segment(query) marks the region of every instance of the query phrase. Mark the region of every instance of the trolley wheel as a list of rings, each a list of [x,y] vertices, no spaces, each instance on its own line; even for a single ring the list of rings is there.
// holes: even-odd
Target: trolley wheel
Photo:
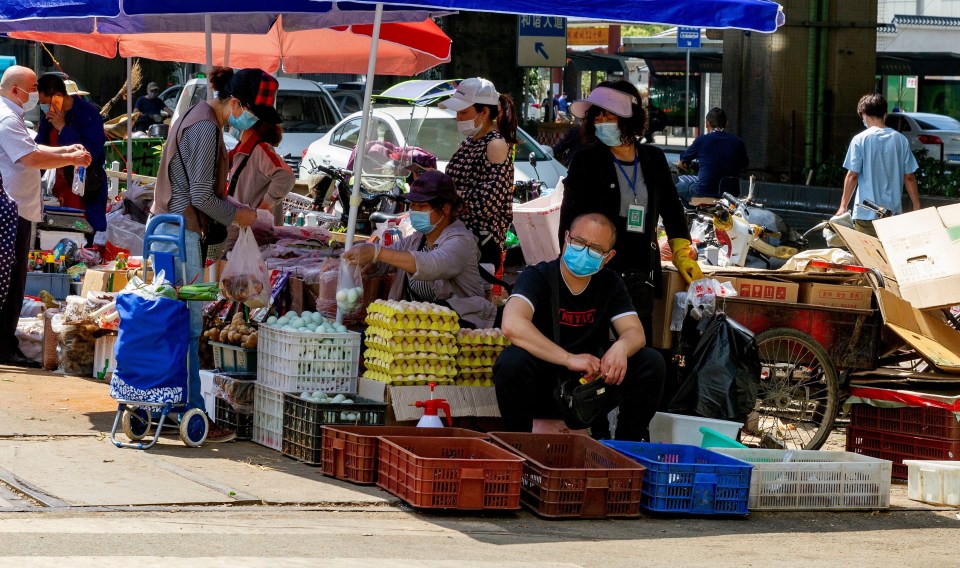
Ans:
[[[149,434],[151,427],[149,412],[143,408],[131,408],[127,407],[122,413],[121,421],[123,434],[124,433],[130,441],[138,441],[143,439]]]
[[[818,449],[824,444],[832,429],[839,405],[839,388],[837,371],[825,349],[808,334],[790,328],[775,328],[756,335],[761,365],[761,378],[754,410],[747,418],[741,441],[750,445],[780,449]]]
[[[180,437],[184,444],[189,447],[199,447],[205,440],[207,436],[209,428],[207,417],[204,411],[198,408],[192,408],[181,416],[180,423]]]

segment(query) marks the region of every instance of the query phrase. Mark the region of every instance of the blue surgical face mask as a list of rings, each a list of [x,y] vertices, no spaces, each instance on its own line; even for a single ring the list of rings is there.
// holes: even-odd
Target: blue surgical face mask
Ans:
[[[563,262],[574,275],[580,277],[587,277],[597,273],[602,268],[603,258],[595,258],[590,255],[586,247],[579,251],[574,250],[574,248],[567,244],[562,257]]]
[[[40,109],[42,113],[42,114],[46,115],[50,110],[50,104],[39,104]]]
[[[256,124],[259,119],[253,113],[248,110],[244,109],[242,113],[239,117],[236,117],[231,114],[228,118],[229,124],[238,130],[243,131],[251,128]]]
[[[620,130],[616,122],[596,123],[595,128],[597,138],[606,145],[612,147],[619,146],[623,143]]]
[[[411,210],[409,213],[411,225],[417,231],[425,235],[429,234],[435,230],[436,224],[432,223],[430,219],[431,215],[431,211],[421,211]]]

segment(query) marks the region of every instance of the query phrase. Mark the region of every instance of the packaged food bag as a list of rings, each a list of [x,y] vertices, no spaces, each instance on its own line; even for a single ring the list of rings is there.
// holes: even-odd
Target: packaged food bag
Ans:
[[[258,308],[267,306],[270,298],[270,281],[269,272],[262,258],[252,231],[245,227],[240,229],[237,241],[233,249],[228,255],[227,265],[221,276],[220,287],[221,294],[225,298],[243,303],[251,308]]]

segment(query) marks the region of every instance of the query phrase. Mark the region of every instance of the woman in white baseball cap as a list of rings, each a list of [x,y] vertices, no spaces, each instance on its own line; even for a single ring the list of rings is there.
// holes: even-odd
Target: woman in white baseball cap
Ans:
[[[493,265],[495,273],[500,268],[503,248],[507,230],[512,221],[514,171],[512,147],[516,144],[517,115],[511,97],[498,93],[492,82],[481,77],[462,80],[452,97],[440,103],[439,107],[457,112],[457,129],[467,137],[450,159],[445,171],[453,178],[463,201],[460,219],[478,237],[481,254],[480,263]]]
[[[585,100],[576,101],[570,107],[571,114],[581,119],[587,145],[572,157],[565,180],[559,235],[562,243],[573,219],[584,213],[599,212],[613,220],[617,230],[617,254],[607,266],[620,274],[627,286],[648,338],[652,337],[652,309],[661,281],[661,268],[657,238],[658,218],[661,218],[674,252],[673,262],[687,281],[702,277],[690,244],[690,237],[683,209],[664,154],[658,147],[641,143],[647,120],[639,94],[634,84],[621,80],[600,83]]]

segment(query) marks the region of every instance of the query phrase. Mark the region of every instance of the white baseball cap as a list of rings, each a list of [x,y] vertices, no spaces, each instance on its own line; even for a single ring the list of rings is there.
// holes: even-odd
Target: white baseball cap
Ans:
[[[461,81],[453,95],[448,99],[442,102],[438,106],[442,109],[448,109],[459,112],[475,104],[492,105],[499,105],[499,94],[493,84],[487,79],[479,78],[472,78]]]
[[[576,101],[570,105],[570,111],[575,117],[583,119],[591,106],[595,105],[616,115],[624,118],[631,117],[633,113],[632,104],[638,104],[637,98],[632,95],[613,88],[600,86],[593,89],[587,99]]]

